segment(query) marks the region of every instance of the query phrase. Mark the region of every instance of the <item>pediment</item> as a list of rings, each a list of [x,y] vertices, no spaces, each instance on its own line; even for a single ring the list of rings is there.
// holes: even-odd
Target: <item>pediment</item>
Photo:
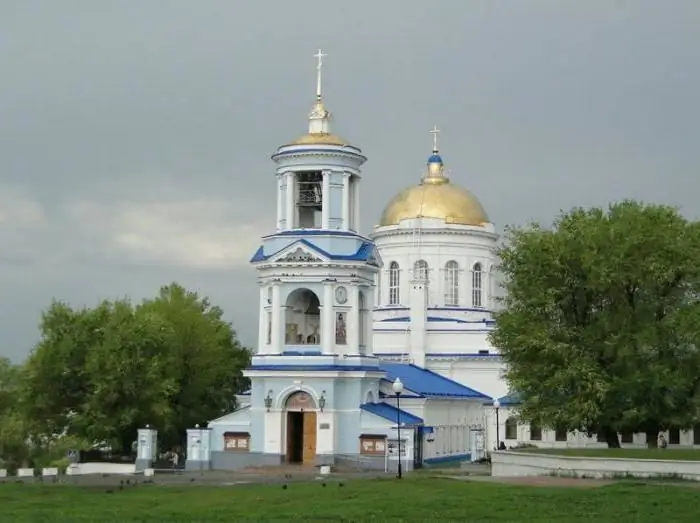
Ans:
[[[325,257],[303,244],[296,243],[282,250],[278,255],[274,256],[271,261],[285,263],[314,263],[326,261]]]

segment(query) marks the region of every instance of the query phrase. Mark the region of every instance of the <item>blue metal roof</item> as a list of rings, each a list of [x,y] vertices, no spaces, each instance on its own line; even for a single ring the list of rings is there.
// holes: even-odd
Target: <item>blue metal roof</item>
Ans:
[[[265,255],[263,246],[260,246],[249,262],[253,263],[267,260],[276,256],[281,252],[299,244],[303,244],[311,250],[316,252],[330,260],[343,261],[362,261],[371,262],[379,258],[376,252],[374,243],[370,241],[364,241],[359,248],[354,254],[346,255],[337,255],[329,253],[305,239],[301,239],[269,255]]]
[[[386,380],[393,382],[398,377],[407,389],[425,397],[444,397],[489,400],[491,397],[431,371],[411,364],[405,364],[385,362],[381,362],[379,368],[387,373]]]
[[[443,162],[442,157],[435,153],[429,157],[427,162],[428,164],[435,163],[442,164]]]
[[[497,399],[501,407],[505,407],[514,406],[521,404],[522,400],[520,394],[516,392],[503,396]],[[493,406],[493,402],[486,402],[485,405],[489,406]]]
[[[395,422],[400,419],[401,426],[408,425],[421,425],[425,422],[420,418],[408,412],[385,403],[381,402],[379,403],[366,403],[361,405],[360,408],[370,413],[383,418],[387,420]]]

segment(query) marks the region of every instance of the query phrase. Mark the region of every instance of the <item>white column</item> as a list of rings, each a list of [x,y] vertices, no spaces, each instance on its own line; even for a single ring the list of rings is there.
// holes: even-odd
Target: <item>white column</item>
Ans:
[[[351,306],[347,316],[347,336],[348,352],[352,354],[359,354],[359,330],[360,326],[359,317],[359,287],[356,285],[349,285],[349,302]]]
[[[260,286],[259,311],[259,335],[257,353],[263,353],[267,352],[266,348],[267,344],[267,325],[268,315],[265,309],[267,297],[267,286]]]
[[[322,316],[321,321],[321,351],[325,354],[331,354],[335,352],[334,348],[335,342],[335,317],[333,304],[334,296],[334,287],[333,282],[324,282],[323,304],[321,311]]]
[[[355,177],[355,178],[352,184],[353,192],[353,222],[352,227],[356,232],[360,233],[360,198],[359,181],[359,177]]]
[[[365,327],[366,331],[365,336],[366,354],[371,356],[373,353],[373,311],[375,307],[375,299],[374,290],[370,286],[365,293],[365,305],[367,310],[366,314]]]
[[[322,223],[321,225],[322,229],[330,229],[330,175],[331,175],[330,171],[323,171],[322,176],[323,176],[322,183]]]
[[[278,175],[277,178],[278,183],[277,194],[277,224],[276,226],[277,230],[282,229],[282,221],[285,217],[283,213],[283,204],[284,204],[282,188],[283,186],[283,179],[282,175]]]
[[[427,312],[425,306],[425,287],[423,282],[409,282],[409,288],[411,293],[410,298],[411,303],[410,306],[410,354],[414,364],[420,367],[425,367],[425,352]]]
[[[279,284],[274,283],[272,287],[272,312],[271,345],[269,349],[269,353],[278,353],[282,352],[284,340],[282,337],[284,325],[283,324],[281,296],[281,289]]]
[[[350,200],[350,173],[343,173],[343,179],[342,202],[342,223],[341,230],[349,230]]]
[[[294,218],[296,209],[295,202],[295,172],[289,172],[285,174],[286,178],[286,229],[292,229],[296,226]]]

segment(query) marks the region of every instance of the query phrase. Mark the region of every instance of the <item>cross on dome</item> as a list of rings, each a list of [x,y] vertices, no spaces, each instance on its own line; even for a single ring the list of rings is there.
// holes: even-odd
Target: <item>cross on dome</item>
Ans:
[[[438,153],[438,147],[437,145],[438,135],[441,131],[434,125],[433,129],[429,131],[433,136],[433,153],[436,154]]]
[[[314,56],[317,60],[317,81],[316,96],[319,101],[322,99],[322,76],[323,58],[327,56],[327,54],[323,53],[320,47],[317,52]]]

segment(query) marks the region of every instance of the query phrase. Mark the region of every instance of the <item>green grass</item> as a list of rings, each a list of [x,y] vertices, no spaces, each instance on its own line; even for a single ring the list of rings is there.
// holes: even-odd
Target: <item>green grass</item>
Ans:
[[[105,488],[52,485],[0,484],[0,504],[4,521],[16,523],[29,521],[56,522],[118,522],[297,521],[342,521],[346,522],[391,521],[487,521],[568,522],[583,521],[616,522],[697,521],[700,510],[700,491],[696,488],[638,484],[619,484],[593,488],[531,487],[450,480],[420,477],[416,478],[348,481],[343,487],[331,482],[324,488],[318,483],[290,483],[286,490],[279,485],[248,485],[228,487],[145,485],[107,493]]]
[[[700,461],[700,449],[655,449],[633,448],[610,449],[606,448],[568,448],[564,449],[546,448],[525,448],[518,451],[557,455],[569,456],[590,457],[625,458],[630,459],[648,459],[677,460]]]

